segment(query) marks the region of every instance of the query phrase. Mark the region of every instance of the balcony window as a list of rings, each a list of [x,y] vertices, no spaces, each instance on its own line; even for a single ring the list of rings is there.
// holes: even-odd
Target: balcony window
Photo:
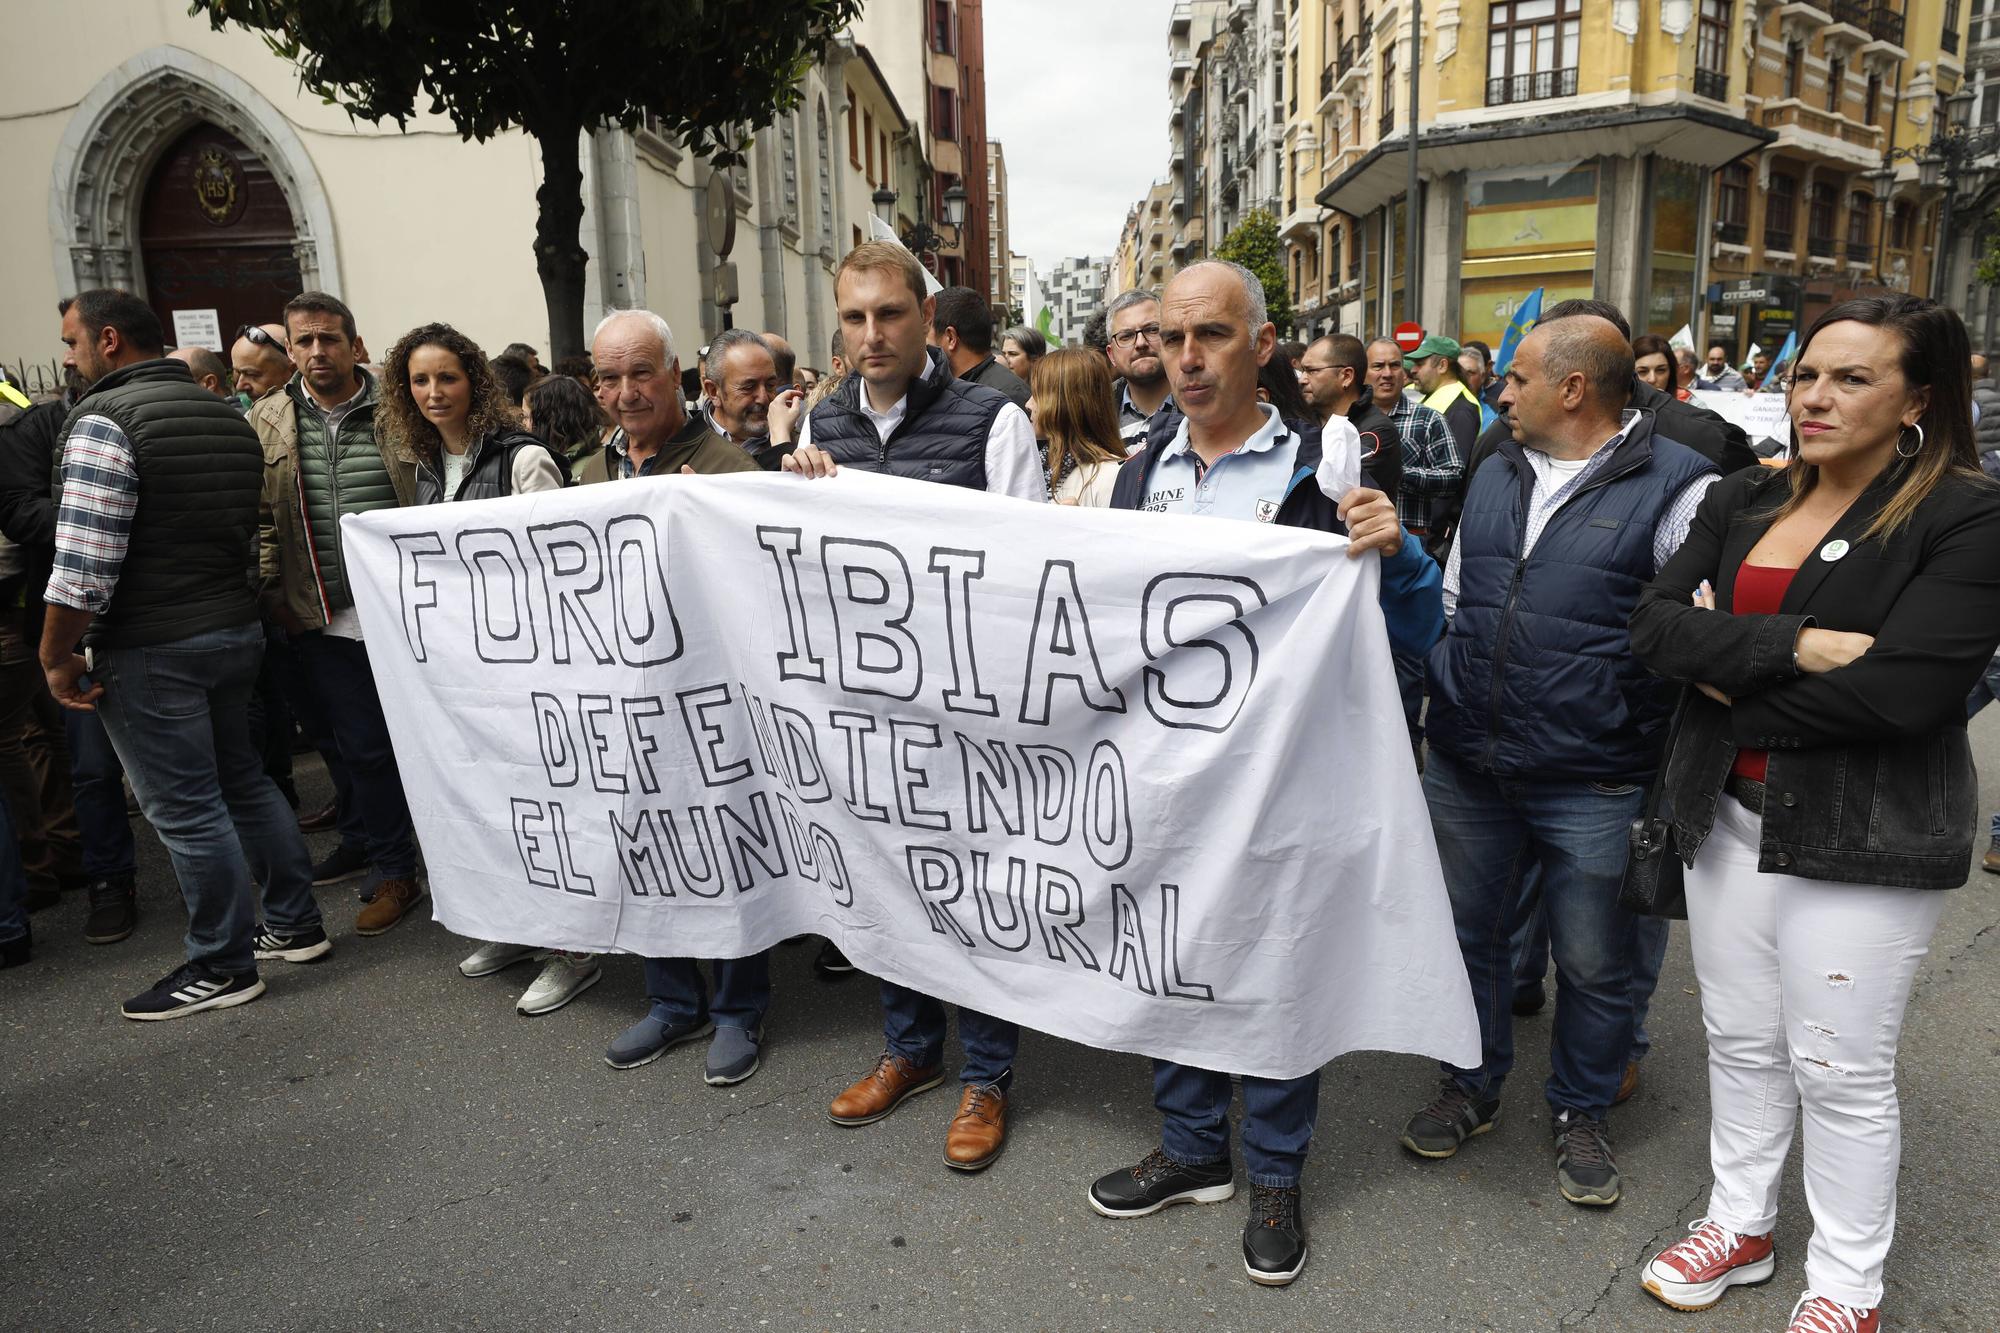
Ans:
[[[1490,9],[1487,105],[1497,105],[1575,94],[1580,37],[1580,0],[1502,0]]]
[[[1743,245],[1747,243],[1750,172],[1747,166],[1735,165],[1723,169],[1718,176],[1717,212],[1718,238],[1728,244]]]
[[[1393,41],[1382,52],[1380,134],[1386,136],[1395,123],[1395,114],[1397,79],[1397,46]]]
[[[1726,92],[1730,36],[1733,25],[1733,0],[1702,0],[1697,45],[1695,95],[1724,100]]]
[[[1913,217],[1913,211],[1908,201],[1904,200],[1896,202],[1890,216],[1890,243],[1893,248],[1906,251],[1911,248],[1911,237]]]
[[[930,8],[931,49],[938,54],[955,55],[955,44],[953,40],[953,15],[950,0],[931,0]]]
[[[1802,86],[1804,51],[1803,44],[1796,42],[1787,44],[1784,71],[1784,97],[1788,99],[1798,99]]]
[[[1838,188],[1830,182],[1821,182],[1813,185],[1809,203],[1808,226],[1808,251],[1815,256],[1830,257],[1834,254],[1835,234],[1835,220],[1838,204]]]
[[[1847,223],[1847,257],[1850,262],[1865,264],[1873,258],[1873,251],[1868,242],[1869,218],[1874,202],[1871,196],[1864,193],[1855,193],[1849,197]]]
[[[1945,0],[1943,28],[1939,45],[1945,53],[1955,55],[1960,51],[1960,0]]]
[[[1880,107],[1881,77],[1878,73],[1870,73],[1867,80],[1864,102],[1864,122],[1873,125],[1877,119]]]
[[[949,88],[937,87],[933,90],[933,133],[938,140],[954,141],[958,138],[956,92]]]
[[[1774,172],[1770,176],[1765,209],[1764,246],[1767,251],[1794,252],[1796,223],[1795,215],[1797,182],[1792,175]]]
[[[1829,61],[1827,88],[1826,110],[1830,113],[1837,114],[1841,113],[1844,98],[1847,71],[1845,59],[1835,58]]]

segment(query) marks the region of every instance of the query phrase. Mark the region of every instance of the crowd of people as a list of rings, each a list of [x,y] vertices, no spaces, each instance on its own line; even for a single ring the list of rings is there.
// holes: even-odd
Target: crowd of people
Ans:
[[[1737,388],[1721,348],[1702,367],[1596,300],[1555,304],[1500,367],[1486,346],[1433,333],[1413,350],[1343,334],[1280,345],[1251,272],[1212,260],[1106,304],[1098,340],[1058,348],[1027,327],[1000,330],[977,292],[927,293],[922,269],[894,243],[866,242],[839,263],[829,371],[806,368],[779,336],[728,330],[686,360],[656,313],[620,310],[595,328],[588,359],[544,370],[529,346],[491,356],[448,323],[413,328],[372,363],[354,312],[327,293],[303,292],[229,350],[168,349],[148,303],[115,289],[80,292],[59,310],[73,389],[0,422],[0,672],[0,963],[30,960],[31,915],[73,887],[87,896],[86,939],[113,945],[135,929],[133,801],[167,849],[187,910],[186,960],[120,1009],[148,1021],[239,1005],[265,992],[259,963],[317,964],[333,951],[315,890],[363,879],[356,937],[391,931],[427,897],[421,854],[340,542],[345,515],[638,479],[777,470],[816,484],[850,467],[1054,504],[1274,522],[1346,537],[1348,557],[1380,561],[1379,600],[1479,1024],[1480,1063],[1447,1068],[1398,1135],[1410,1154],[1444,1160],[1499,1123],[1516,1021],[1553,1004],[1547,1122],[1558,1193],[1576,1206],[1612,1206],[1623,1192],[1608,1118],[1638,1086],[1670,916],[1686,915],[1709,1048],[1713,1188],[1706,1216],[1644,1266],[1644,1289],[1683,1310],[1771,1277],[1779,1172],[1800,1117],[1813,1230],[1792,1330],[1876,1330],[1901,1141],[1893,1066],[1904,1007],[1949,890],[1967,878],[1977,811],[1966,718],[2000,691],[2000,490],[1983,475],[1973,421],[1974,361],[1957,315],[1912,296],[1855,299],[1829,310],[1804,336],[1787,385],[1795,440],[1784,466],[1761,465],[1739,429],[1688,398],[1687,382]],[[1280,1081],[1155,1061],[1160,1142],[1088,1187],[1091,1208],[1116,1219],[1235,1196],[1229,1107],[1240,1085],[1250,1206],[1242,1252],[1252,1281],[1290,1283],[1309,1253],[1300,1184],[1319,1106],[1318,1074]],[[603,1053],[620,1070],[705,1039],[704,1080],[731,1085],[758,1072],[772,998],[768,956],[646,960],[644,1011]],[[884,981],[881,1053],[826,1112],[843,1127],[872,1124],[946,1079],[947,1011],[935,997]],[[1002,1153],[1020,1032],[1011,1022],[961,1009],[959,1099],[943,1138],[946,1166],[977,1172]],[[459,968],[469,978],[539,960],[517,1010],[547,1015],[602,978],[596,956],[477,940]],[[335,790],[330,806],[302,809],[290,768],[298,745],[321,754]],[[814,967],[830,980],[855,969],[826,941]],[[334,835],[316,861],[304,838]]]

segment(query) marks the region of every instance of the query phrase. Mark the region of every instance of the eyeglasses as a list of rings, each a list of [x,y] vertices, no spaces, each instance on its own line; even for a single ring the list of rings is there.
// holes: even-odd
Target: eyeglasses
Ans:
[[[1154,323],[1136,329],[1126,330],[1113,335],[1110,340],[1122,348],[1130,348],[1143,338],[1155,343],[1159,342],[1161,335],[1161,325]]]
[[[285,345],[256,325],[246,324],[238,329],[235,335],[236,339],[247,339],[254,344],[270,347],[284,355],[287,351]]]

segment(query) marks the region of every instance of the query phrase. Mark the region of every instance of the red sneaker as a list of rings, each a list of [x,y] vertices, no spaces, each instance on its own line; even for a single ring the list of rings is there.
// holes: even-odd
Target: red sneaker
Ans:
[[[1880,1308],[1862,1309],[1844,1306],[1808,1291],[1800,1299],[1791,1315],[1786,1333],[1880,1333]]]
[[[1703,1217],[1690,1226],[1690,1235],[1657,1255],[1643,1270],[1642,1287],[1665,1305],[1685,1311],[1703,1310],[1715,1304],[1731,1285],[1758,1285],[1771,1280],[1775,1267],[1772,1236],[1740,1236]]]

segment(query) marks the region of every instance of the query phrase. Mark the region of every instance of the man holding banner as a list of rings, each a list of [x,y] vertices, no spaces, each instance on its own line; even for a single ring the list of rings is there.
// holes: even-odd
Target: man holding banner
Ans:
[[[1145,448],[1122,468],[1111,507],[1306,527],[1349,536],[1348,557],[1383,551],[1380,599],[1392,642],[1405,653],[1426,652],[1443,628],[1439,572],[1417,541],[1402,530],[1388,496],[1359,486],[1359,432],[1336,412],[1319,432],[1302,433],[1257,399],[1258,372],[1277,347],[1261,284],[1249,269],[1212,259],[1184,269],[1168,283],[1161,311],[1161,346],[1179,413],[1154,425]],[[1163,1118],[1162,1143],[1133,1166],[1101,1176],[1089,1189],[1090,1206],[1106,1218],[1136,1218],[1182,1202],[1221,1202],[1235,1194],[1228,1125],[1232,1090],[1230,1073],[1157,1058],[1154,1062],[1155,1103]],[[1300,1180],[1317,1113],[1320,1078],[1316,1070],[1292,1079],[1244,1076],[1243,1146],[1254,1198],[1242,1242],[1246,1275],[1258,1284],[1280,1286],[1294,1281],[1308,1258]]]
[[[959,379],[941,353],[929,347],[937,297],[925,294],[924,273],[908,250],[890,241],[860,245],[844,258],[835,274],[836,303],[852,374],[802,422],[799,448],[782,463],[785,470],[809,477],[829,476],[841,465],[1045,502],[1049,496],[1031,426],[1024,412],[997,390]],[[886,980],[880,986],[886,1044],[873,1069],[832,1101],[828,1114],[833,1123],[853,1127],[881,1121],[909,1097],[940,1085],[947,1018],[941,1001]],[[961,1007],[958,1032],[965,1051],[960,1106],[947,1132],[944,1161],[952,1169],[975,1172],[993,1163],[1005,1143],[1007,1102],[1019,1040],[1019,1026]]]

